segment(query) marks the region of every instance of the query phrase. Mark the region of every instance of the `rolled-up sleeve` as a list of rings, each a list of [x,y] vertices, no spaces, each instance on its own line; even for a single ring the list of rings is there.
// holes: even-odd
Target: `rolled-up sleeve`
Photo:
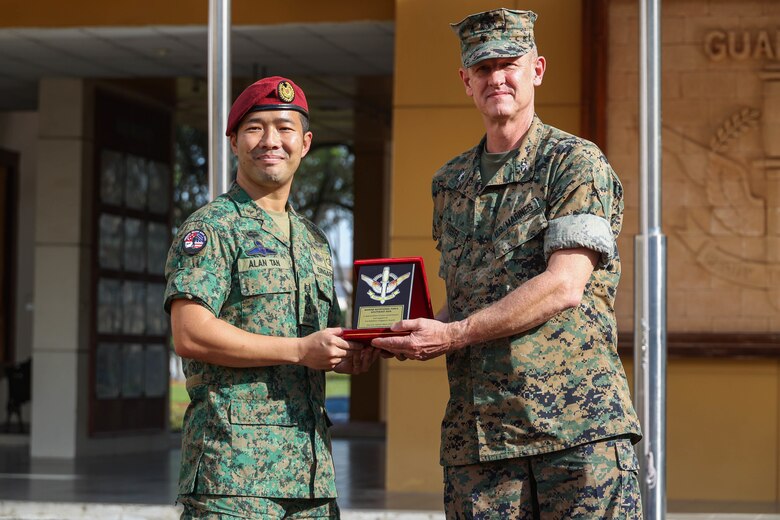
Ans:
[[[606,266],[616,256],[616,242],[611,230],[609,222],[605,218],[590,214],[576,214],[561,217],[548,221],[548,226],[544,238],[544,251],[545,259],[549,260],[550,255],[558,250],[584,247],[600,253],[600,266]]]
[[[560,155],[564,157],[557,165],[551,192],[548,220],[549,226],[545,232],[544,243],[545,258],[549,260],[550,255],[557,250],[577,248],[587,248],[600,253],[599,267],[607,267],[617,256],[617,248],[616,241],[622,219],[622,188],[614,172],[598,148],[591,143],[580,141]]]

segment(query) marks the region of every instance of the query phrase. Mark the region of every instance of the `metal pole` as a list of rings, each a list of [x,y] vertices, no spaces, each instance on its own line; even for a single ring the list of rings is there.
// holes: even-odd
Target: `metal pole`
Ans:
[[[641,235],[636,239],[635,338],[634,368],[637,408],[645,437],[638,447],[640,462],[640,480],[642,487],[644,517],[649,520],[664,519],[666,514],[666,248],[666,239],[661,230],[661,107],[660,0],[640,0],[640,11],[640,223]]]
[[[229,152],[228,141],[224,134],[230,106],[231,88],[230,57],[231,0],[209,0],[208,68],[208,82],[209,180],[209,194],[211,200],[228,190],[230,180],[228,168],[229,162]]]

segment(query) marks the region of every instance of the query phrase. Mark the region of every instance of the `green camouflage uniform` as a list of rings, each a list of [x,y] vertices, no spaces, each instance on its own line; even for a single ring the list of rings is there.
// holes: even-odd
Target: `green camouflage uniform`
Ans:
[[[329,424],[324,407],[324,372],[290,364],[256,368],[230,368],[185,358],[184,367],[191,402],[184,417],[182,459],[179,494],[306,499],[336,497],[333,463],[330,450]],[[167,287],[164,301],[168,311],[174,298],[194,299],[221,319],[248,332],[270,336],[303,337],[329,326],[339,326],[340,313],[334,290],[330,249],[326,238],[317,227],[290,209],[290,241],[237,183],[228,192],[194,213],[183,225],[170,250],[166,268]],[[183,240],[199,232],[206,239],[203,248],[194,252]]]
[[[555,250],[583,247],[600,252],[600,261],[586,286],[580,305],[562,312],[542,325],[512,336],[470,346],[447,355],[450,397],[442,424],[441,462],[445,466],[458,466],[554,452],[613,437],[628,436],[635,442],[640,439],[640,427],[630,399],[626,377],[616,349],[617,335],[613,300],[621,271],[615,240],[622,224],[622,186],[596,145],[546,125],[536,116],[516,153],[483,188],[479,168],[484,142],[444,165],[433,178],[433,236],[441,253],[440,276],[445,280],[450,319],[459,321],[492,304],[546,269],[549,257]]]

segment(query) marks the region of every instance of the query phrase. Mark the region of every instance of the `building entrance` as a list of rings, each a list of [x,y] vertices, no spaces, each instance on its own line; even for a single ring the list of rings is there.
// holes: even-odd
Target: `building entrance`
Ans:
[[[15,195],[16,177],[16,171],[18,163],[18,155],[0,149],[0,200],[2,204],[0,212],[0,241],[3,245],[0,257],[0,367],[14,362],[13,334],[14,312],[14,290],[13,286],[14,274],[14,262],[16,250],[15,243],[15,227],[16,199]]]

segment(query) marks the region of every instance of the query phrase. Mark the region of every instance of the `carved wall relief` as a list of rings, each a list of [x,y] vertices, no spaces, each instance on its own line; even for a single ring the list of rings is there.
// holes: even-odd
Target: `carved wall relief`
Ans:
[[[671,334],[760,334],[777,336],[780,331],[780,13],[777,0],[663,1],[661,18],[662,224],[667,240],[667,328]],[[634,269],[633,240],[640,227],[639,130],[639,23],[636,2],[629,0],[611,0],[609,11],[607,118],[607,155],[625,186],[626,217],[619,243],[625,274],[616,303],[620,330],[630,330],[633,321],[632,276]]]
[[[733,97],[711,98],[699,128],[709,128],[709,138],[671,115],[665,118],[662,138],[664,171],[681,174],[684,180],[695,187],[700,205],[684,211],[684,220],[671,223],[667,232],[682,242],[693,260],[710,275],[730,284],[762,291],[775,313],[780,309],[780,64],[780,31],[762,30],[715,30],[705,32],[703,50],[709,63],[702,67],[703,75],[711,70],[713,83],[726,76],[723,70],[730,68],[734,84],[745,88],[733,92]],[[734,314],[739,314],[740,301],[734,301]],[[743,87],[751,82],[758,83],[757,88]],[[719,122],[713,115],[727,113]],[[752,100],[745,92],[753,92]]]

